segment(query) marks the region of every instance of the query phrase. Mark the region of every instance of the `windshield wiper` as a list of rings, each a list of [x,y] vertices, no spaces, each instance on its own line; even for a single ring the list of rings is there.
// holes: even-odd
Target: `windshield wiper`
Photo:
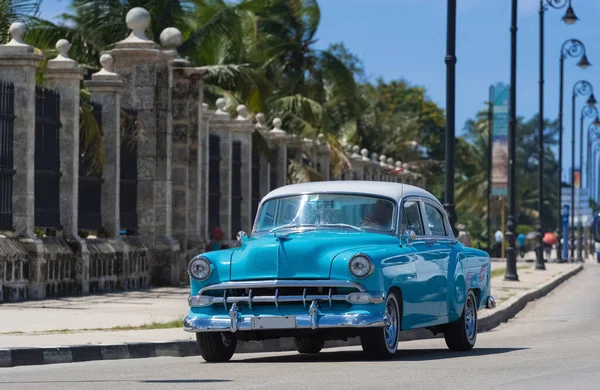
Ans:
[[[294,228],[311,227],[315,227],[315,225],[313,224],[288,224],[280,226],[274,228],[269,231],[269,233],[274,233],[279,230],[281,229],[290,228]]]
[[[353,225],[342,223],[337,223],[333,224],[321,224],[317,226],[328,226],[343,227],[347,227],[355,229],[359,231],[364,232],[365,230],[359,227]]]

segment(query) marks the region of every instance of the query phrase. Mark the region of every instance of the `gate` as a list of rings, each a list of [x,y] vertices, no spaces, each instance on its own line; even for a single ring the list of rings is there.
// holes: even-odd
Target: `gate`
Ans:
[[[121,137],[120,160],[120,221],[121,229],[128,231],[136,231],[138,226],[137,207],[137,141],[136,137],[137,117],[137,111],[129,109],[122,109],[121,114]]]
[[[208,207],[209,221],[209,229],[211,233],[214,228],[220,226],[220,199],[221,195],[220,190],[221,190],[220,175],[220,163],[221,159],[220,152],[220,137],[216,135],[209,135],[209,203]]]
[[[13,153],[13,137],[14,115],[14,85],[11,83],[0,82],[0,230],[11,230],[13,226],[12,199],[13,176],[15,172],[14,168]]]
[[[82,130],[80,125],[80,150],[78,199],[79,197],[78,210],[78,228],[84,230],[92,230],[96,231],[100,229],[102,224],[101,215],[101,199],[102,175],[102,167],[94,161],[97,157],[96,151],[91,148],[101,148],[103,144],[91,144],[92,140],[92,135]],[[91,105],[94,118],[98,126],[98,129],[102,135],[102,105],[92,102]]]
[[[232,146],[232,175],[231,184],[232,188],[231,191],[232,195],[231,212],[231,223],[232,229],[230,230],[236,234],[242,230],[241,215],[241,204],[243,200],[242,193],[241,170],[242,165],[241,154],[241,148],[242,146],[240,141],[233,141]]]
[[[270,173],[270,191],[272,191],[278,188],[279,187],[278,178],[278,172],[280,168],[278,162],[279,162],[278,149],[271,149],[271,156],[272,154]]]
[[[36,87],[35,138],[34,177],[35,192],[34,196],[35,210],[34,222],[36,227],[51,229],[60,229],[59,193],[60,189],[60,155],[59,132],[61,126],[60,119],[60,95],[49,89]]]

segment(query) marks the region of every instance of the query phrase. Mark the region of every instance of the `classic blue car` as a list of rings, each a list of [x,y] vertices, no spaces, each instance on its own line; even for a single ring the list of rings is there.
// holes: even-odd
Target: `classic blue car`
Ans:
[[[464,351],[473,348],[477,335],[477,312],[484,307],[495,307],[495,300],[490,294],[490,258],[486,252],[464,246],[455,239],[445,211],[439,201],[427,191],[410,185],[385,182],[353,181],[334,181],[289,185],[276,189],[262,199],[251,234],[238,233],[241,247],[200,254],[191,260],[187,268],[191,279],[190,312],[183,323],[185,331],[195,332],[202,357],[209,362],[229,361],[239,340],[260,340],[293,336],[295,348],[301,353],[318,353],[326,340],[340,340],[360,336],[363,351],[377,359],[389,358],[397,351],[400,331],[423,328],[443,334],[449,349]]]

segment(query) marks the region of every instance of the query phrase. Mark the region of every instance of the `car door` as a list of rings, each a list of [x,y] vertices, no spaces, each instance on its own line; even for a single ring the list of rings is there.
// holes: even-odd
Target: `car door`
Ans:
[[[434,288],[437,295],[435,299],[439,304],[438,317],[445,318],[448,314],[448,305],[447,301],[448,289],[448,273],[449,265],[453,263],[451,257],[454,256],[453,246],[456,242],[449,224],[447,216],[444,210],[435,202],[431,200],[425,199],[423,203],[424,211],[424,215],[427,221],[426,228],[427,238],[427,242],[430,249],[428,260],[434,264],[436,269],[435,271],[436,275],[432,277],[431,281],[435,286]]]
[[[402,231],[412,230],[415,234],[415,239],[407,243],[407,249],[412,251],[413,260],[415,264],[416,276],[412,281],[404,286],[403,295],[405,303],[403,309],[403,321],[411,328],[421,327],[436,323],[440,309],[439,294],[439,286],[436,279],[439,275],[439,268],[435,261],[435,256],[432,250],[426,228],[426,220],[423,214],[424,209],[422,199],[410,197],[402,201]]]

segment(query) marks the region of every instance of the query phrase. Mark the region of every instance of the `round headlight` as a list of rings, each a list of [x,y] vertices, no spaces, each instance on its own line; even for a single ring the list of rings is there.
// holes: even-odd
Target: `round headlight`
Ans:
[[[201,258],[195,258],[190,261],[188,265],[188,274],[193,278],[200,281],[205,280],[210,276],[211,272],[210,264],[207,259]]]
[[[358,278],[362,278],[368,276],[373,270],[373,265],[369,257],[363,254],[358,254],[351,259],[349,263],[349,270],[354,276]]]

